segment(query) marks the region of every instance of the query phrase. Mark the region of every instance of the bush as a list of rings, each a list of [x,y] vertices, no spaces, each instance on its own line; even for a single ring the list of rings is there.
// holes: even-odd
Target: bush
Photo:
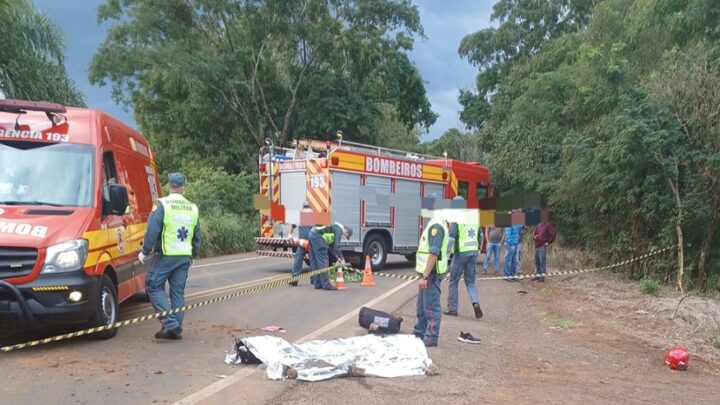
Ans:
[[[252,203],[253,194],[257,193],[258,188],[257,181],[257,174],[250,173],[230,174],[219,168],[207,167],[189,163],[186,167],[181,169],[187,180],[185,196],[199,207],[201,214],[211,212],[232,213],[244,216],[250,216],[256,213]],[[163,185],[163,194],[168,195],[166,183],[169,172],[164,172],[161,177]]]
[[[708,279],[707,288],[708,291],[713,291],[717,290],[720,291],[720,275],[718,274],[714,274],[716,275],[713,275]]]
[[[650,295],[657,296],[659,293],[661,288],[661,284],[660,280],[654,277],[650,276],[645,276],[641,281],[641,289],[643,293]]]
[[[227,213],[223,214],[212,212],[201,216],[202,242],[201,255],[207,257],[248,251],[254,249],[254,237],[256,236],[258,229],[257,221],[250,217]]]
[[[202,239],[201,256],[205,257],[244,252],[254,249],[254,237],[257,236],[259,223],[257,212],[252,205],[252,195],[257,192],[257,175],[250,173],[230,174],[221,169],[205,166],[201,163],[189,162],[184,167],[179,169],[186,177],[187,182],[185,196],[189,200],[198,205],[201,220]],[[161,183],[166,183],[170,171],[163,172]],[[168,194],[167,185],[163,184],[163,196]]]

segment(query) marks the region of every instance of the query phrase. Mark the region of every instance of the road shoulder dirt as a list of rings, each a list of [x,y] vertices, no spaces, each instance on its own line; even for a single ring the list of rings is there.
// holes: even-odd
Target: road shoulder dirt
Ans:
[[[664,351],[626,333],[594,301],[584,301],[576,294],[571,294],[554,278],[545,283],[490,281],[478,283],[485,316],[480,320],[475,319],[461,283],[460,317],[442,316],[440,347],[428,349],[430,357],[439,366],[440,376],[388,379],[365,377],[340,378],[316,383],[296,382],[273,382],[287,387],[269,403],[384,403],[390,401],[397,403],[425,403],[450,401],[457,403],[605,403],[676,403],[682,402],[714,403],[720,395],[717,364],[693,357],[689,371],[684,372],[672,371],[662,365]],[[415,320],[415,286],[409,286],[395,299],[383,303],[378,308],[404,316],[402,332],[409,333]],[[346,337],[365,333],[353,319],[334,330],[324,337]],[[472,345],[456,341],[461,330],[482,338],[482,344]],[[442,298],[444,308],[447,297],[447,282],[445,280]]]

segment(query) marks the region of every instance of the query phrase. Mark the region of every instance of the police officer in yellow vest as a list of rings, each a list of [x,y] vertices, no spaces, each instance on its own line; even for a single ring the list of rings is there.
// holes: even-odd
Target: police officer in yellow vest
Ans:
[[[352,228],[343,225],[339,223],[327,226],[316,226],[311,229],[309,233],[310,255],[310,264],[312,272],[329,266],[329,250],[336,257],[340,265],[344,264],[344,258],[341,249],[340,241],[343,235],[349,240],[352,235]],[[327,273],[323,273],[315,277],[313,281],[315,289],[336,290],[330,281]]]
[[[172,173],[169,177],[169,195],[158,200],[149,218],[143,248],[138,257],[140,263],[145,263],[147,257],[151,252],[155,251],[146,279],[146,291],[156,312],[161,312],[181,307],[185,305],[184,291],[189,270],[194,259],[199,253],[201,238],[198,209],[196,205],[187,200],[183,195],[185,188],[185,177],[179,173]],[[154,336],[158,339],[182,339],[183,311],[159,319],[163,327]],[[165,282],[169,282],[170,304],[165,295]]]
[[[416,307],[417,320],[412,333],[423,341],[426,346],[437,346],[439,337],[441,316],[440,283],[448,268],[449,242],[449,233],[447,220],[431,219],[423,232],[416,255],[416,270],[421,276],[419,283],[419,290]],[[438,198],[433,193],[427,197]]]
[[[476,318],[481,318],[483,313],[479,304],[479,295],[475,284],[476,266],[479,250],[482,244],[482,233],[478,224],[452,223],[450,227],[450,238],[453,248],[454,255],[451,263],[447,310],[443,312],[445,315],[454,316],[458,316],[458,286],[460,278],[463,277],[473,307]],[[454,200],[464,200],[463,196],[456,196]]]

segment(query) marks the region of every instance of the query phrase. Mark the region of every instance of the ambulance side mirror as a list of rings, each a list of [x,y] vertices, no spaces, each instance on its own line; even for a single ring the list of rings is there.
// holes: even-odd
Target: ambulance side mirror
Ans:
[[[118,184],[109,184],[110,206],[110,210],[109,214],[121,216],[125,214],[128,207],[128,195],[126,187],[122,185]]]

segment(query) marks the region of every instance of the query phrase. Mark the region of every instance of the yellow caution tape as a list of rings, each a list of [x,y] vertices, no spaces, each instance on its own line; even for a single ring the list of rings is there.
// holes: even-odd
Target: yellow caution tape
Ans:
[[[288,276],[252,287],[246,288],[231,294],[169,310],[146,315],[118,322],[108,325],[86,329],[42,339],[3,347],[0,348],[0,352],[9,352],[60,341],[135,324],[145,321],[177,313],[220,302],[233,298],[253,294],[286,285],[291,282],[302,280],[333,270],[337,266],[330,267],[302,274],[298,277]],[[654,256],[667,251],[675,249],[675,247],[669,247],[653,251],[647,254],[606,266],[595,268],[545,273],[544,277],[577,274],[605,270],[622,266]],[[481,281],[494,280],[536,278],[536,273],[531,275],[483,277],[476,278]],[[420,276],[409,276],[384,273],[375,273],[377,275],[389,278],[408,280],[418,280]]]
[[[146,315],[118,322],[108,325],[86,329],[42,339],[27,342],[3,347],[0,347],[0,352],[9,352],[60,341],[82,336],[135,324],[145,321],[158,318],[212,304],[241,296],[253,294],[286,285],[291,282],[303,280],[324,273],[326,273],[335,268],[335,265],[330,267],[302,274],[298,277],[288,276],[252,287],[246,288],[231,294],[169,310]]]
[[[675,249],[675,247],[668,247],[661,249],[652,251],[646,254],[602,267],[576,270],[561,271],[546,273],[542,277],[569,275],[592,272],[611,269],[626,265],[636,261],[640,261],[667,251]],[[539,277],[539,275],[534,273],[532,274],[525,274],[513,276],[502,276],[478,277],[475,279],[481,281],[498,280],[516,280]],[[400,275],[385,273],[376,273],[374,274],[388,278],[407,280],[416,280],[420,279],[420,276],[414,276]]]

